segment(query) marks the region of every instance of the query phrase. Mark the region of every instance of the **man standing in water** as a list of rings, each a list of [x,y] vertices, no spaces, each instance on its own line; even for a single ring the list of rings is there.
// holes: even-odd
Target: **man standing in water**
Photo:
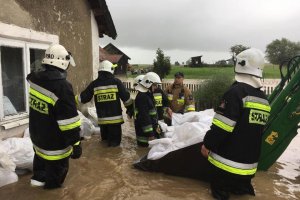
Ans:
[[[157,85],[161,83],[160,77],[154,72],[148,72],[139,83],[135,88],[138,92],[135,101],[134,121],[135,125],[136,137],[138,146],[148,147],[148,141],[152,140],[159,137],[160,132],[158,124],[158,120],[153,93],[157,87]]]
[[[75,159],[80,157],[82,152],[80,144],[80,118],[77,112],[74,93],[71,85],[66,79],[69,64],[75,67],[75,63],[70,53],[62,46],[58,44],[53,44],[45,51],[45,57],[42,61],[44,71],[33,72],[26,77],[30,85],[29,94],[29,102],[30,106],[29,119],[29,128],[31,140],[32,140],[35,154],[33,164],[33,175],[31,179],[31,185],[36,186],[42,186],[46,189],[51,189],[61,187],[68,172],[69,164],[69,157]]]
[[[206,134],[204,138],[204,143],[201,149],[203,156],[207,157],[211,165],[212,169],[211,189],[213,197],[224,200],[229,199],[230,193],[241,195],[246,194],[255,195],[251,180],[254,176],[256,172],[260,152],[263,129],[269,116],[270,107],[264,92],[260,90],[262,86],[261,78],[264,65],[264,57],[262,51],[252,48],[242,52],[236,56],[235,63],[235,82],[224,95],[221,104],[216,111],[211,128]]]
[[[128,91],[120,80],[114,77],[113,73],[116,66],[109,61],[105,60],[100,63],[98,75],[98,78],[90,83],[87,88],[76,97],[79,103],[87,103],[94,97],[95,104],[98,118],[98,123],[100,127],[101,131],[101,139],[108,142],[108,146],[112,147],[116,147],[120,145],[122,132],[121,126],[124,122],[120,100],[122,100],[124,104],[127,109],[127,113],[132,117],[133,111],[133,102]]]
[[[180,113],[182,114],[188,112],[195,111],[195,107],[193,97],[191,92],[183,83],[184,78],[184,74],[182,72],[178,72],[174,74],[174,78],[175,76],[174,83],[170,85],[166,88],[165,92],[167,95],[169,102],[169,108],[166,109],[167,114],[168,114],[166,118],[165,117],[165,122],[169,125],[171,125],[171,121],[172,113]]]

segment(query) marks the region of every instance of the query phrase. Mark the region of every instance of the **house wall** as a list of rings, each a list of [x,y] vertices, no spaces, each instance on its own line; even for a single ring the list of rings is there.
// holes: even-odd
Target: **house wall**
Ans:
[[[68,71],[68,79],[73,85],[74,92],[77,93],[84,89],[92,79],[93,75],[93,63],[92,36],[91,38],[92,32],[91,13],[90,6],[87,0],[39,0],[0,0],[0,22],[9,24],[13,24],[20,27],[27,28],[40,32],[45,32],[51,34],[57,35],[61,44],[67,48],[73,55],[77,66],[75,68],[71,67]]]

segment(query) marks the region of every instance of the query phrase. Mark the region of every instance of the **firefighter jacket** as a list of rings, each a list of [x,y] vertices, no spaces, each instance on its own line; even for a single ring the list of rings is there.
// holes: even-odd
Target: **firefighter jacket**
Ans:
[[[120,99],[122,100],[128,112],[130,109],[133,114],[133,101],[130,96],[130,94],[123,84],[119,79],[115,78],[113,74],[104,71],[100,71],[97,79],[91,82],[85,90],[79,95],[77,97],[78,102],[82,103],[86,103],[90,101],[94,97],[95,104],[98,118],[98,125],[120,124],[124,123]]]
[[[257,166],[260,153],[263,129],[268,119],[269,115],[271,109],[264,93],[259,88],[255,88],[247,84],[243,83],[235,82],[224,95],[221,104],[216,111],[210,130],[206,134],[204,138],[204,144],[206,148],[210,150],[208,159],[211,164],[225,172],[235,176],[253,176],[257,170]]]
[[[27,80],[30,86],[29,91],[29,104],[30,108],[29,117],[29,127],[30,135],[36,154],[40,157],[47,160],[59,160],[67,157],[72,153],[74,145],[78,145],[80,140],[80,127],[81,123],[80,118],[77,112],[73,90],[71,84],[66,79],[66,72],[50,66],[46,65],[46,70],[40,72],[32,73],[27,76]]]
[[[157,114],[153,94],[148,91],[149,92],[138,92],[138,93],[135,100],[135,113],[134,111],[135,126],[137,141],[141,143],[148,144],[148,141],[150,137],[154,137],[156,129],[158,126],[157,118]]]
[[[173,83],[167,87],[165,91],[168,97],[168,98],[170,105],[171,110],[176,113],[182,113],[182,114],[186,112],[195,111],[195,106],[192,94],[190,90],[185,86],[182,84],[183,85],[175,84]]]
[[[156,110],[157,110],[158,120],[162,120],[165,112],[166,112],[166,108],[169,107],[169,102],[167,96],[162,89],[158,87],[157,90],[156,88],[153,94],[155,102]]]

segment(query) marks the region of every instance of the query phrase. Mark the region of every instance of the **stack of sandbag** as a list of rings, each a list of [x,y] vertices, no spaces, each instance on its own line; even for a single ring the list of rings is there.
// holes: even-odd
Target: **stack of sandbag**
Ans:
[[[203,141],[203,139],[207,131],[209,130],[212,123],[212,120],[215,113],[212,108],[207,110],[198,112],[193,112],[182,114],[178,114],[174,113],[172,116],[172,122],[173,126],[166,127],[162,122],[159,122],[164,132],[166,137],[161,139],[157,139],[152,141],[149,141],[149,145],[151,148],[147,156],[148,159],[155,160],[160,158],[173,151],[195,144]]]
[[[32,143],[29,137],[29,130],[27,129],[26,128],[23,138],[19,138],[15,137],[6,139],[2,141],[0,141],[0,187],[4,185],[6,185],[18,181],[18,177],[15,171],[18,170],[32,170],[33,161],[34,153]]]

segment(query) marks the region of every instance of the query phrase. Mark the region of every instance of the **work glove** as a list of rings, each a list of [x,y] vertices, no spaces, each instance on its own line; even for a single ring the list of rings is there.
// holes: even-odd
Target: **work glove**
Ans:
[[[71,155],[72,160],[73,159],[77,159],[81,157],[82,151],[82,150],[80,142],[78,145],[74,145],[73,147],[73,151]]]

